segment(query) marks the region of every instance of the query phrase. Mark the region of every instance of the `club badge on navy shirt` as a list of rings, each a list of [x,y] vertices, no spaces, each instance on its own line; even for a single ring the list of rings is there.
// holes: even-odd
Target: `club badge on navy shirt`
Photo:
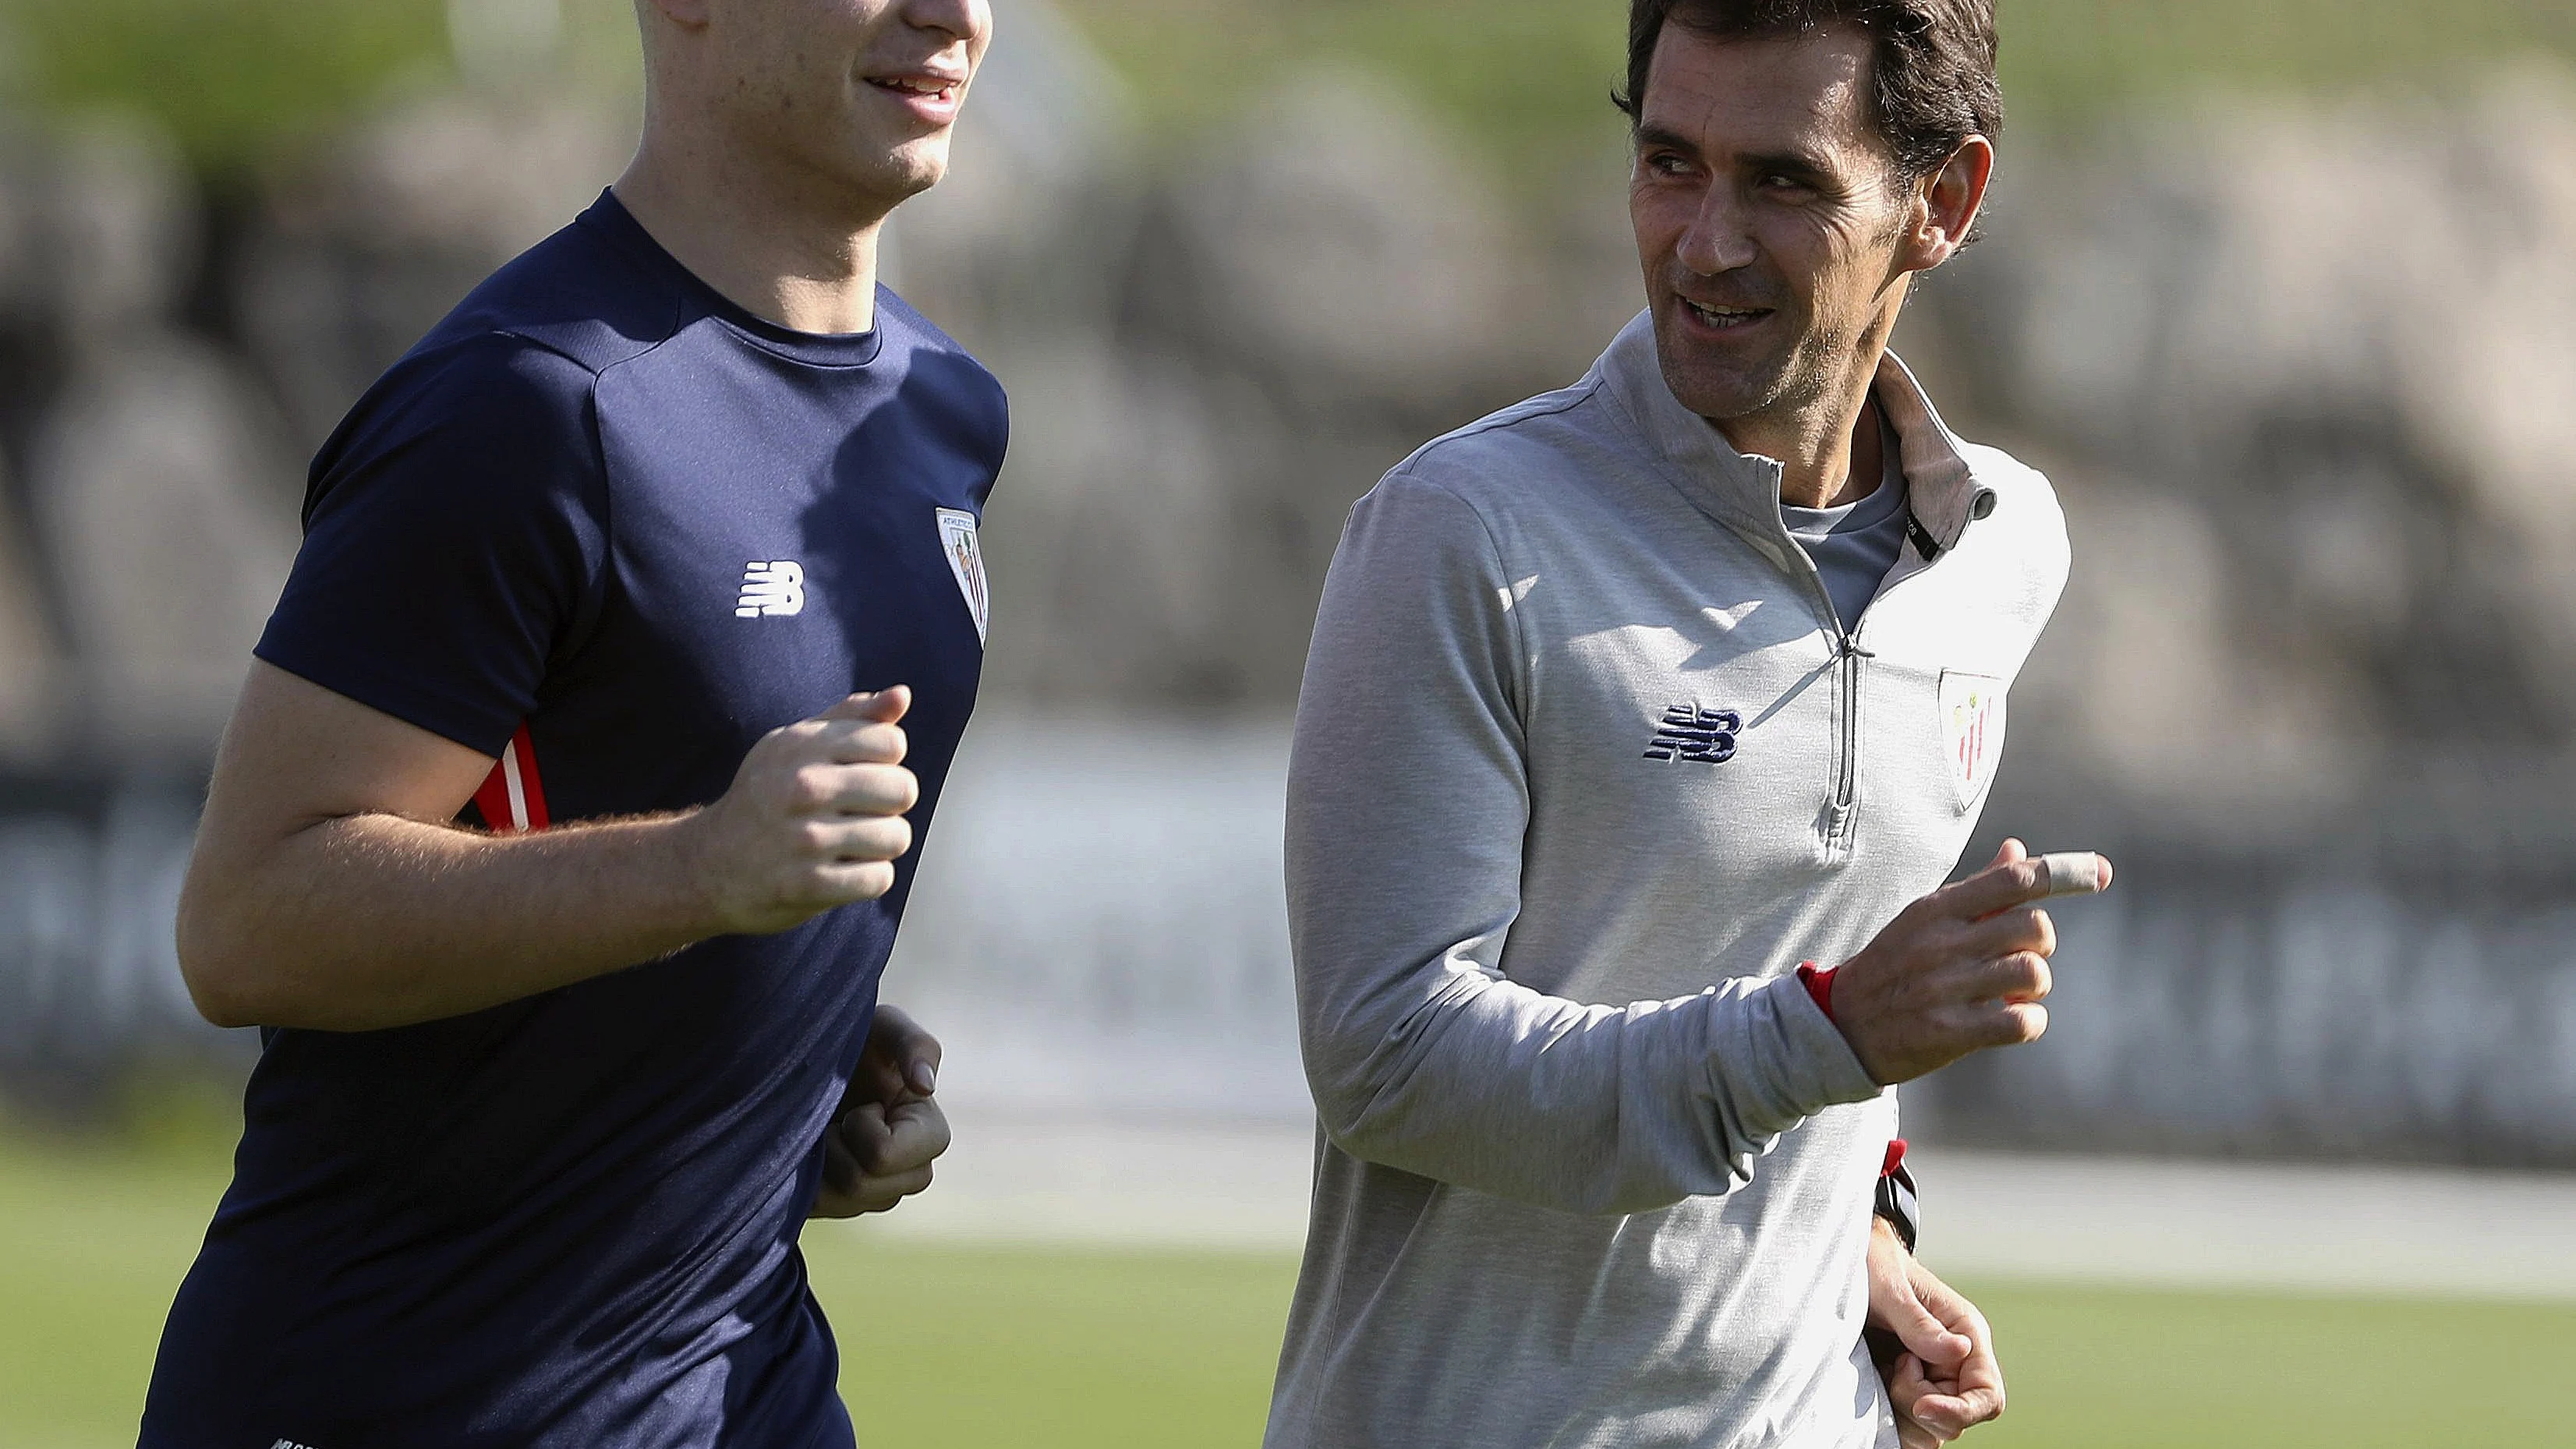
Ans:
[[[989,598],[980,550],[978,521],[975,515],[964,510],[941,508],[936,511],[944,553],[964,596],[978,631],[979,642],[988,642]]]

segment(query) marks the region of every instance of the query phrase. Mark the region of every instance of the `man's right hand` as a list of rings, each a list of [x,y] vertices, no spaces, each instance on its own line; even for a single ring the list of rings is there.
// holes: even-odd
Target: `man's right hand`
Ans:
[[[702,884],[724,934],[774,934],[837,906],[880,898],[894,887],[894,862],[912,849],[913,831],[904,816],[919,800],[919,782],[902,763],[909,745],[900,724],[913,699],[908,687],[898,686],[878,693],[854,695],[819,716],[772,731],[750,750],[727,793],[692,819]]]
[[[1835,972],[1831,993],[1833,1018],[1865,1070],[1883,1086],[1921,1077],[1977,1050],[2036,1041],[2045,1031],[2056,935],[2048,914],[2032,904],[2050,895],[2049,871],[2016,840],[2007,840],[1988,869],[1939,889],[1908,907],[1865,948]],[[2105,860],[2102,885],[2108,887],[2110,866]]]

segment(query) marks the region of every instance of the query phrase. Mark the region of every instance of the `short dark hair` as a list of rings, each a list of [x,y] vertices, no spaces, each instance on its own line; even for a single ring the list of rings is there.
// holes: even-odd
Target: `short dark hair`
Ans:
[[[1998,77],[1994,0],[1631,0],[1628,81],[1614,101],[1634,122],[1641,119],[1651,62],[1668,23],[1711,37],[1755,39],[1809,34],[1840,23],[1854,26],[1873,38],[1874,120],[1902,175],[1917,179],[1939,168],[1970,135],[2000,136],[2004,117]]]

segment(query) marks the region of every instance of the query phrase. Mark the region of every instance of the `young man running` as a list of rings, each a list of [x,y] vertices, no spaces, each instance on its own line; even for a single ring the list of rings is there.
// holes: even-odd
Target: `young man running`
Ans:
[[[1949,260],[1975,225],[2000,120],[1989,0],[1635,0],[1632,9],[1633,214],[1649,304],[1583,381],[1432,443],[1357,506],[1330,576],[1301,699],[1289,794],[1288,876],[1305,1054],[1321,1120],[1312,1227],[1269,1420],[1269,1449],[1484,1449],[1669,1446],[1853,1449],[1943,1441],[2002,1410],[2002,1384],[1983,1319],[1911,1260],[1889,1213],[1873,1224],[1897,1126],[1891,1085],[2045,1027],[2048,871],[2012,845],[1984,872],[1936,890],[1973,830],[2003,737],[2003,695],[2055,604],[2068,566],[2062,519],[2043,477],[1954,437],[1886,346],[1913,277]],[[1863,1341],[1872,1325],[1900,1338],[1882,1377]]]
[[[923,1185],[946,1128],[930,1105],[936,1047],[875,1000],[926,823],[975,697],[986,614],[976,523],[1006,444],[1005,399],[989,374],[875,281],[879,229],[898,203],[934,183],[991,23],[985,0],[639,0],[649,71],[645,140],[611,195],[478,289],[364,398],[315,463],[304,546],[223,747],[181,913],[182,966],[211,1020],[266,1028],[233,1182],[169,1318],[141,1432],[149,1449],[851,1445],[831,1336],[807,1286],[796,1240],[809,1212],[875,1209]]]

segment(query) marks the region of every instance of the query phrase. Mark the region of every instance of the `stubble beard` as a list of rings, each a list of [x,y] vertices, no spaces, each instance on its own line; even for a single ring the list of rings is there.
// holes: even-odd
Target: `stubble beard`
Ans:
[[[1691,411],[1721,425],[1793,415],[1812,407],[1829,389],[1828,351],[1815,345],[1818,340],[1812,331],[1799,333],[1786,347],[1741,371],[1700,355],[1674,335],[1684,324],[1669,315],[1658,319],[1658,338],[1663,373],[1674,394]]]

